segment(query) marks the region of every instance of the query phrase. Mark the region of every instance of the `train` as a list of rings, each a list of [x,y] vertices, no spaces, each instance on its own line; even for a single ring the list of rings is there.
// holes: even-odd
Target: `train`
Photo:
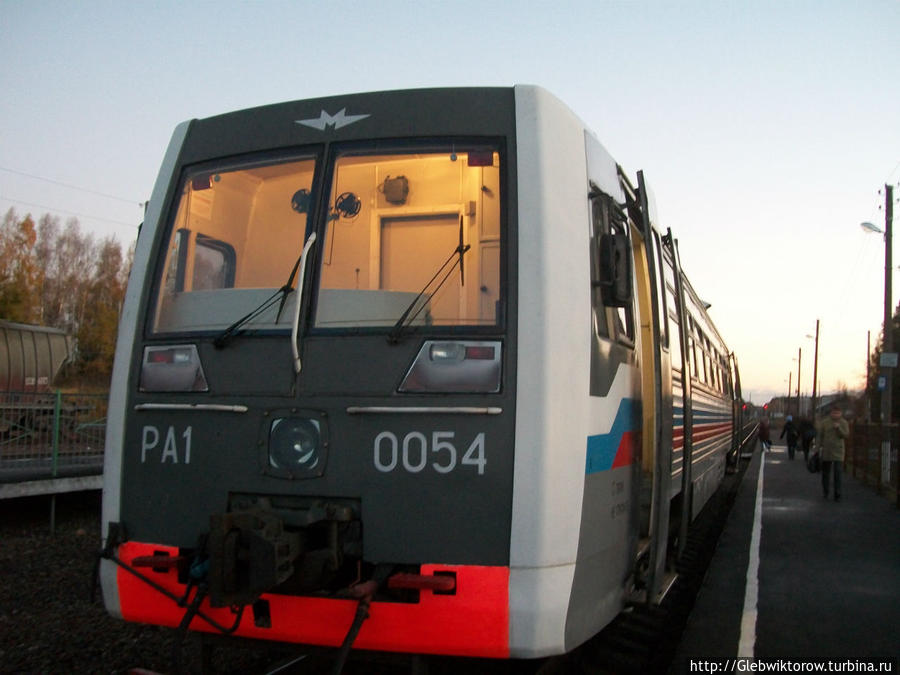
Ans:
[[[0,392],[33,393],[48,393],[54,381],[73,353],[73,339],[62,329],[29,324],[24,324],[0,319]]]
[[[603,629],[629,602],[655,603],[665,596],[686,531],[738,455],[743,429],[738,364],[681,267],[678,241],[658,224],[654,200],[641,172],[632,180],[576,114],[543,87],[520,85],[509,87],[442,88],[351,94],[275,104],[182,123],[174,130],[140,231],[118,335],[106,435],[100,579],[106,610],[124,620],[280,642],[408,653],[527,659],[569,652]]]
[[[50,389],[74,354],[74,339],[62,329],[31,324],[26,324],[0,319],[0,439],[6,440],[34,433],[51,425],[57,403]]]

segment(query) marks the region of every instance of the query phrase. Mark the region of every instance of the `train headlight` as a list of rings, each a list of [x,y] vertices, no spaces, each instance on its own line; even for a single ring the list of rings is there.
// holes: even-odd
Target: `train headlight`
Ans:
[[[268,436],[268,473],[293,478],[315,477],[323,475],[327,458],[322,425],[319,420],[302,417],[279,417],[272,420]]]
[[[424,343],[399,388],[399,392],[446,393],[496,393],[500,391],[501,379],[502,346],[500,341],[445,341],[429,340]]]
[[[196,346],[192,344],[184,345],[145,346],[142,363],[140,385],[140,390],[146,392],[205,392],[209,390]]]

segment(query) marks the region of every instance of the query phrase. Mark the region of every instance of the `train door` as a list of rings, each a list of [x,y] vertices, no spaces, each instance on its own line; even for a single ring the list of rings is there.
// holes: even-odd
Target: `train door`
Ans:
[[[440,269],[447,257],[447,253],[456,250],[458,243],[458,229],[461,225],[460,216],[456,213],[431,216],[383,218],[381,224],[381,272],[380,286],[382,290],[390,289],[416,293],[428,284],[431,271]],[[433,320],[449,323],[465,314],[465,307],[460,305],[464,298],[462,282],[444,285],[432,300],[430,310]],[[419,264],[410,266],[409,260],[417,260]]]
[[[672,445],[672,380],[668,313],[663,266],[663,251],[659,235],[652,227],[648,191],[642,172],[638,172],[638,190],[632,187],[624,175],[620,174],[633,227],[633,247],[636,266],[637,296],[641,320],[641,335],[643,422],[643,449],[639,498],[641,544],[637,553],[637,566],[647,601],[654,602],[661,598],[668,583],[666,579],[667,544],[669,536],[669,517]]]
[[[681,447],[680,458],[674,452],[673,474],[677,472],[680,464],[680,490],[673,489],[678,495],[677,512],[673,515],[680,519],[678,546],[680,555],[686,542],[688,527],[691,521],[693,484],[692,480],[693,458],[693,403],[692,376],[697,376],[699,365],[695,352],[694,321],[689,317],[684,279],[681,268],[677,242],[669,229],[664,240],[667,249],[673,277],[679,332],[679,344],[681,356],[680,400],[681,406]]]

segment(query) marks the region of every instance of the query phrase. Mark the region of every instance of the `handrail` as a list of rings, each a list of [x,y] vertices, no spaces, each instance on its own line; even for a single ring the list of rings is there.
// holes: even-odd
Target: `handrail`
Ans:
[[[316,239],[316,232],[312,232],[305,243],[301,256],[294,315],[292,323],[291,342],[295,373],[299,374],[302,367],[299,351],[298,337],[299,327],[299,320],[302,304],[303,290],[305,278],[307,258],[309,251]]]

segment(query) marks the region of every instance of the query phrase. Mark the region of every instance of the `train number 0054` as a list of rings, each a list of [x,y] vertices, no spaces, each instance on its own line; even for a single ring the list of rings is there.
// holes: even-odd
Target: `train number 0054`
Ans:
[[[442,474],[450,473],[458,467],[476,467],[478,475],[483,475],[487,461],[485,455],[485,432],[478,433],[461,456],[454,442],[455,433],[451,431],[433,431],[429,436],[422,432],[412,431],[400,438],[392,432],[384,431],[375,436],[373,445],[374,465],[378,471],[387,473],[401,468],[407,472],[417,474],[429,467],[436,472]]]

